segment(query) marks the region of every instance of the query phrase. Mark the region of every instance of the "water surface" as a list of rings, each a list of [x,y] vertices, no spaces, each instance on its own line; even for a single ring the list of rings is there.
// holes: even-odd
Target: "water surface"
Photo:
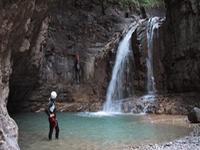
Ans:
[[[102,115],[86,113],[58,113],[58,117],[60,129],[60,139],[58,140],[53,139],[52,141],[48,141],[47,134],[48,136],[48,119],[45,113],[28,113],[24,114],[20,114],[13,116],[19,127],[19,144],[22,150],[56,150],[54,149],[63,150],[120,150],[128,145],[132,144],[155,143],[169,141],[186,135],[190,132],[189,128],[177,126],[170,124],[155,124],[145,121],[144,122],[145,116],[139,115]]]

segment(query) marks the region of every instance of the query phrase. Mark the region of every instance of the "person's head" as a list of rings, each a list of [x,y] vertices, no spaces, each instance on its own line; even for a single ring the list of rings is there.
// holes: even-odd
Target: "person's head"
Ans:
[[[51,94],[51,99],[55,100],[57,97],[57,93],[54,91],[52,91]]]

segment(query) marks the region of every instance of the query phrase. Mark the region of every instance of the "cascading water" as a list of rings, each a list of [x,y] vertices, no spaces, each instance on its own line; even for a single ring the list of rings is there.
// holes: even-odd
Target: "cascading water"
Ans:
[[[114,68],[113,68],[111,81],[110,81],[106,96],[106,101],[103,108],[103,112],[121,112],[121,102],[117,100],[119,100],[123,98],[123,84],[124,74],[125,64],[128,58],[128,56],[131,51],[131,41],[130,41],[132,34],[136,28],[134,25],[128,32],[119,44],[116,57]]]
[[[155,94],[156,92],[155,80],[154,76],[153,61],[153,57],[154,41],[156,35],[158,38],[158,29],[160,25],[160,18],[158,17],[153,17],[148,20],[147,33],[148,50],[148,55],[146,60],[147,68],[147,90],[148,94]]]
[[[156,40],[159,40],[159,31],[158,29],[162,23],[163,19],[158,17],[153,17],[148,20],[147,27],[147,45],[148,49],[146,61],[147,69],[147,95],[144,96],[145,101],[147,101],[151,102],[155,100],[155,96],[157,91],[156,88],[156,86],[154,74],[153,62],[155,58],[154,57],[154,52],[156,48],[157,48],[155,44],[158,43]],[[148,110],[149,104],[148,104],[144,107],[143,111],[145,114]]]

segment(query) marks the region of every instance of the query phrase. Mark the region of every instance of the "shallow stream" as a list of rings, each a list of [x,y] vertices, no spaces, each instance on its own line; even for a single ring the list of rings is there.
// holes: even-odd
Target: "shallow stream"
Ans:
[[[145,115],[107,115],[92,113],[57,113],[58,117],[60,129],[60,139],[56,141],[54,137],[52,141],[48,141],[48,119],[45,113],[27,113],[25,114],[18,114],[13,116],[17,123],[19,127],[19,143],[22,150],[64,150],[121,150],[128,145],[139,144],[144,144],[166,142],[189,134],[190,130],[189,128],[179,126],[168,123],[169,124],[155,123],[151,123],[151,121],[145,121],[146,118]]]

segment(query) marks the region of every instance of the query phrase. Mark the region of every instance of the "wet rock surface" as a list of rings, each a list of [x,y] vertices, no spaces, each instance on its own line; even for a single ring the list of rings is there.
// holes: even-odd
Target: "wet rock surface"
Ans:
[[[166,19],[166,32],[167,30],[165,45],[165,51],[163,59],[164,66],[166,71],[167,81],[167,89],[170,91],[177,92],[196,91],[200,91],[200,78],[199,74],[200,68],[200,41],[199,35],[200,28],[199,21],[200,17],[199,0],[188,0],[184,1],[178,0],[165,0],[167,12]]]
[[[24,49],[22,48],[20,49],[20,44],[22,44],[23,42],[22,43],[24,36],[24,32],[26,32],[26,24],[29,17],[31,16],[35,9],[36,3],[33,2],[35,1],[28,1],[23,2],[18,5],[18,3],[6,2],[4,0],[4,5],[0,5],[0,23],[1,21],[0,30],[0,48],[1,46],[0,53],[0,108],[0,149],[18,150],[19,148],[17,143],[18,135],[18,128],[15,122],[10,117],[8,114],[6,106],[7,106],[9,90],[9,84],[10,76],[12,72],[12,61],[11,61],[13,57],[12,52],[13,52],[19,49],[22,51],[25,51],[28,46],[29,48],[29,45],[27,41],[24,42]],[[27,12],[30,12],[25,15],[21,15]]]
[[[165,94],[161,95],[161,94],[156,95],[152,95],[138,96],[122,100],[123,102],[122,106],[122,110],[125,112],[140,113],[161,114],[165,114],[182,115],[186,115],[192,110],[194,106],[200,106],[199,98],[199,94],[197,93],[184,93],[182,94]]]
[[[199,33],[200,27],[198,22],[199,18],[199,0],[188,0],[184,1],[178,0],[166,0],[166,20],[162,19],[160,27],[155,32],[155,36],[153,42],[153,64],[156,87],[159,92],[179,93],[188,92],[197,92],[200,90],[199,86],[200,81],[199,74],[200,69],[199,66],[199,56],[200,52],[199,48],[200,46],[199,37]],[[134,79],[135,89],[144,91],[145,86],[147,69],[146,68],[147,44],[146,30],[147,28],[147,20],[138,27],[137,31],[133,37],[133,47],[135,58],[135,70],[137,70],[134,76],[135,80]]]
[[[12,53],[13,63],[13,69],[10,81],[10,90],[8,107],[10,112],[34,110],[39,109],[48,102],[49,95],[52,90],[55,90],[58,94],[58,99],[65,103],[85,105],[83,110],[91,108],[85,108],[89,102],[91,105],[97,101],[100,103],[105,99],[107,85],[109,81],[116,52],[116,48],[123,33],[135,19],[131,17],[127,18],[124,17],[124,12],[120,10],[112,8],[107,9],[106,15],[103,15],[98,11],[100,7],[88,1],[77,1],[76,6],[73,1],[66,1],[62,0],[48,3],[48,14],[42,11],[42,6],[39,11],[35,10],[30,18],[23,19],[25,31],[21,32],[21,41],[17,41],[20,43],[19,48],[15,47],[16,51]],[[79,52],[80,58],[80,83],[76,82],[75,61],[75,54]]]
[[[149,19],[151,19],[152,18],[147,18],[141,21],[136,31],[133,33],[132,38],[132,46],[134,61],[133,66],[134,73],[132,76],[134,79],[133,86],[134,84],[134,91],[139,91],[145,93],[147,93],[147,84],[148,80],[147,73],[148,73],[147,64],[148,54],[151,48],[147,45],[151,45],[152,53],[151,51],[152,59],[152,66],[155,79],[155,88],[160,92],[165,91],[166,93],[166,87],[165,83],[166,83],[165,73],[165,69],[163,65],[163,61],[162,61],[164,50],[165,52],[164,45],[165,31],[163,27],[165,22],[165,18],[163,17],[154,17],[156,18],[154,23],[158,24],[158,29],[154,30],[153,29],[152,41],[149,40],[147,36],[147,32],[151,32],[148,30],[152,30],[150,26],[149,25]],[[148,43],[151,42],[153,43]]]
[[[48,9],[47,5],[47,1],[38,2],[40,1],[29,0],[31,1],[1,1],[0,4],[0,42],[0,90],[0,126],[0,149],[13,150],[18,150],[19,148],[17,143],[18,137],[18,128],[14,120],[9,117],[7,110],[8,96],[11,91],[10,90],[11,83],[10,81],[14,72],[16,72],[17,67],[21,66],[21,70],[18,70],[18,74],[22,73],[23,75],[23,70],[27,70],[26,75],[31,74],[36,70],[34,65],[29,64],[27,60],[33,60],[33,58],[35,63],[41,59],[37,60],[35,56],[37,56],[40,50],[39,49],[40,42],[42,41],[42,36],[41,36],[46,28],[45,23],[47,21],[45,15]],[[35,76],[30,80],[29,85],[33,85],[33,83],[38,83],[36,82],[37,76],[32,75]],[[27,77],[21,78],[20,81],[25,81]],[[23,95],[25,94],[19,93],[17,95]],[[29,55],[33,55],[33,57],[28,57]],[[23,87],[24,83],[25,82],[21,82]],[[35,17],[39,15],[37,19]]]
[[[189,112],[188,116],[188,120],[192,123],[200,123],[200,109],[196,107],[195,107]]]

